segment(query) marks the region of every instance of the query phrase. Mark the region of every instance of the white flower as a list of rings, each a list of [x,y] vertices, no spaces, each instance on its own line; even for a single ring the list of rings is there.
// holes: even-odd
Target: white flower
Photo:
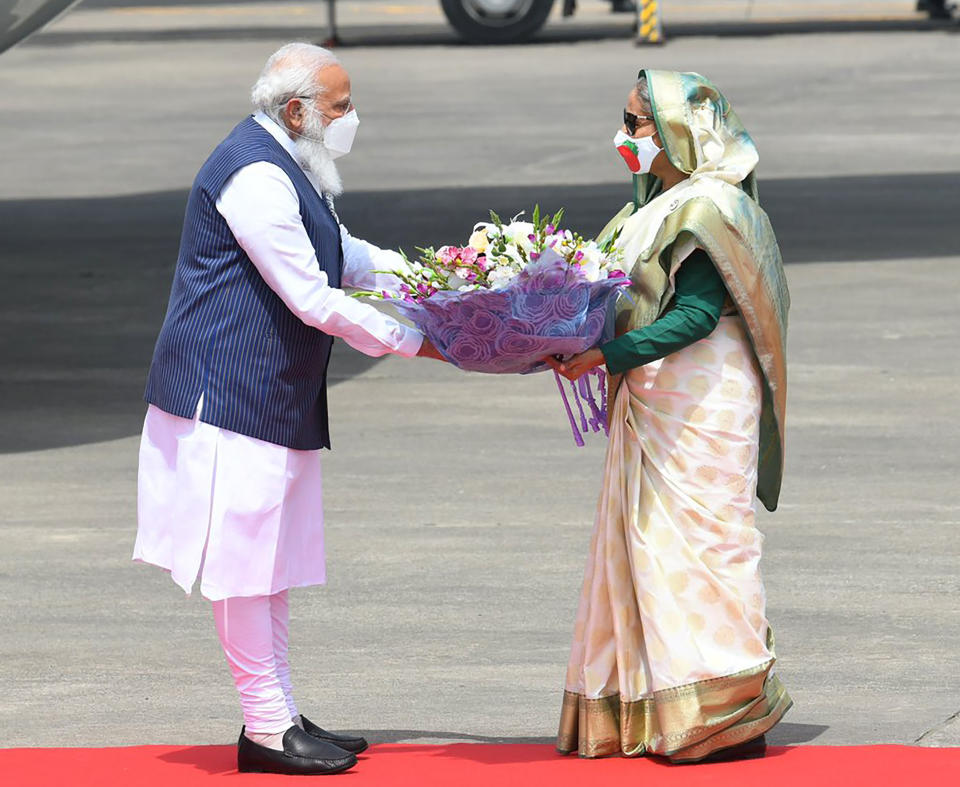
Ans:
[[[531,241],[529,236],[535,234],[535,229],[533,223],[516,221],[505,227],[504,235],[513,243],[529,253],[533,248],[534,243]]]
[[[505,234],[509,237],[516,237],[519,235],[525,238],[530,234],[534,234],[534,225],[529,222],[525,222],[515,221],[505,227]]]
[[[599,279],[601,267],[601,263],[603,256],[598,248],[594,244],[590,244],[581,249],[583,256],[580,262],[582,271],[587,279],[592,282]]]
[[[489,240],[499,236],[501,231],[493,223],[478,222],[474,227],[473,233],[483,232]]]
[[[508,245],[503,254],[498,257],[498,264],[515,265],[513,266],[521,267],[526,263],[515,245]]]
[[[468,241],[468,245],[474,248],[480,253],[485,253],[489,246],[489,239],[487,229],[488,225],[478,224],[475,228]]]
[[[504,266],[497,266],[488,273],[488,280],[490,289],[494,290],[503,288],[513,279],[516,274],[512,267]]]
[[[598,280],[600,272],[600,267],[598,262],[584,259],[581,264],[581,270],[587,280],[591,282],[594,282]]]
[[[562,256],[567,256],[573,253],[576,249],[576,244],[571,237],[566,234],[558,234],[551,237],[548,245]]]
[[[466,279],[467,278],[463,278],[456,274],[450,274],[447,279],[447,284],[450,289],[459,289],[468,283]]]

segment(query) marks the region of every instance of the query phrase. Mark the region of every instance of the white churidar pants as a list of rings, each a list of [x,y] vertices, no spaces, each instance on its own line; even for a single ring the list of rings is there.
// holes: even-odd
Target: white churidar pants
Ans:
[[[250,733],[280,733],[289,728],[298,714],[293,698],[288,655],[289,608],[288,591],[283,591],[269,596],[233,597],[212,602],[217,632],[240,697],[246,729]]]

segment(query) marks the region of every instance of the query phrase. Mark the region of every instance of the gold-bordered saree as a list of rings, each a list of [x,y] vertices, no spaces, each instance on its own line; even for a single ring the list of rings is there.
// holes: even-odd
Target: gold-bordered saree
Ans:
[[[690,177],[664,193],[644,186],[645,204],[624,209],[604,232],[620,231],[618,243],[630,265],[631,286],[618,319],[618,331],[644,327],[670,306],[675,273],[695,247],[705,249],[721,274],[733,303],[711,335],[661,360],[626,372],[613,386],[605,471],[568,668],[557,748],[585,756],[658,754],[686,763],[764,734],[787,712],[792,702],[773,670],[775,655],[759,564],[763,537],[755,525],[756,498],[775,510],[781,483],[786,382],[785,337],[789,300],[777,243],[767,218],[757,202],[753,172],[758,158],[752,142],[719,90],[699,75],[647,70],[653,114],[670,161]]]

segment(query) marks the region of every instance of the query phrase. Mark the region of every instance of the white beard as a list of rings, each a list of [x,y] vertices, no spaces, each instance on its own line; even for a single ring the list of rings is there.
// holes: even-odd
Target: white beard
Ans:
[[[322,192],[333,197],[341,195],[343,191],[343,184],[336,166],[323,142],[324,128],[319,114],[308,113],[303,129],[303,135],[298,135],[294,141],[300,164],[311,175]]]

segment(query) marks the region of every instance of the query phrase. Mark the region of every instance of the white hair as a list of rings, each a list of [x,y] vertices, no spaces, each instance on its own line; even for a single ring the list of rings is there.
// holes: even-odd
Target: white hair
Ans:
[[[286,44],[269,57],[251,91],[251,100],[255,107],[282,125],[281,114],[283,106],[291,99],[298,96],[314,96],[325,90],[317,75],[321,69],[340,64],[339,60],[327,49],[309,43],[295,42]]]
[[[652,107],[650,97],[648,79],[645,73],[641,73],[635,85],[634,91],[646,114],[651,112]]]

